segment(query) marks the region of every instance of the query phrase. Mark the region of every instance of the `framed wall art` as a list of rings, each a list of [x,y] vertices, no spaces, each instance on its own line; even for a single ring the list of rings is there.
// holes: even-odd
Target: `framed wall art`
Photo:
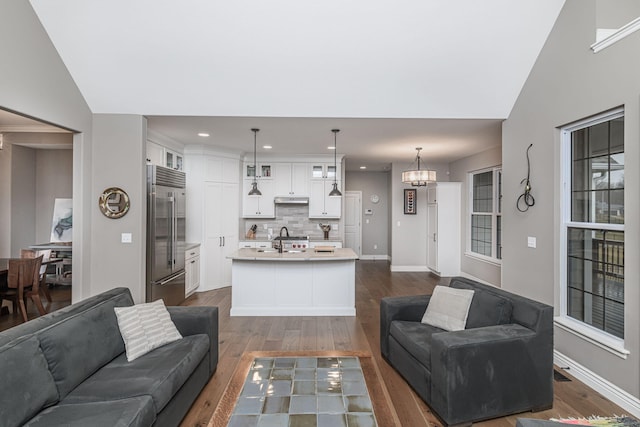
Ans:
[[[416,214],[416,205],[417,189],[404,189],[404,214]]]

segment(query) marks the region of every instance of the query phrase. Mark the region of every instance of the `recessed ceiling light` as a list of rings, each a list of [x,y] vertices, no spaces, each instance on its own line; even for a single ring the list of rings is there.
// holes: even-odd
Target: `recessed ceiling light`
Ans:
[[[266,149],[271,149],[274,148],[270,145],[264,145],[263,148]]]
[[[328,146],[327,149],[331,150],[335,150],[335,147],[333,146]]]
[[[368,167],[364,166],[360,166],[360,169],[365,169]]]
[[[198,133],[198,136],[203,137],[209,137],[210,135],[211,134],[204,132],[200,132],[202,133]]]

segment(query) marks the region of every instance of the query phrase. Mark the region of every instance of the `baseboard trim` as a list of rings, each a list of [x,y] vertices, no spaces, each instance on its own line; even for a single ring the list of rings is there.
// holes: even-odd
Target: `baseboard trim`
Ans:
[[[405,266],[391,265],[390,270],[393,272],[429,272],[431,271],[428,267],[424,266]]]
[[[640,399],[623,390],[614,384],[596,374],[577,362],[554,349],[554,363],[560,367],[569,367],[568,373],[619,406],[628,411],[632,415],[636,417],[640,417]],[[619,416],[624,414],[615,414]]]
[[[361,255],[360,258],[362,260],[382,260],[389,261],[392,259],[387,255]]]
[[[476,277],[470,274],[464,272],[460,272],[460,276],[476,281],[489,286],[496,287],[498,287],[496,285]]]

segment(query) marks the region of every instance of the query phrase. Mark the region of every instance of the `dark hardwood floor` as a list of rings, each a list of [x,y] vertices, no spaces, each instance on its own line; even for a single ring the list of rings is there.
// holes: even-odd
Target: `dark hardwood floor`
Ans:
[[[184,305],[214,305],[219,307],[220,333],[220,356],[217,372],[203,391],[182,423],[182,427],[203,426],[207,425],[244,351],[280,351],[337,350],[369,352],[373,356],[382,380],[402,426],[415,427],[441,425],[427,406],[412,390],[394,369],[381,358],[379,346],[379,300],[386,296],[430,294],[440,278],[429,273],[391,273],[387,261],[358,261],[356,269],[356,317],[230,317],[231,289],[227,288],[196,294],[185,301]],[[546,419],[564,417],[584,417],[594,415],[609,416],[622,414],[626,412],[580,382],[567,375],[573,381],[565,382],[554,382],[555,400],[552,410],[534,413],[530,412],[478,423],[482,427],[514,427],[518,417],[525,417]]]
[[[193,294],[182,305],[207,306],[219,306],[219,364],[216,372],[196,401],[182,423],[183,427],[207,426],[244,351],[313,351],[330,350],[361,351],[370,353],[376,363],[380,377],[402,426],[413,427],[441,425],[429,409],[398,374],[381,358],[379,348],[379,302],[382,297],[389,296],[429,294],[440,279],[429,273],[391,273],[387,261],[357,261],[356,266],[356,317],[230,317],[231,289],[227,288]],[[587,417],[592,415],[609,416],[622,414],[626,412],[566,373],[571,382],[554,382],[555,399],[553,408],[544,412],[518,414],[506,417],[478,423],[479,427],[514,427],[518,417],[525,417],[545,419],[563,417]],[[70,298],[70,288],[57,287],[51,291],[55,302],[45,305],[49,311],[68,305]],[[0,331],[20,323],[19,315],[0,315]],[[29,303],[29,317],[34,318],[38,314],[33,305]]]

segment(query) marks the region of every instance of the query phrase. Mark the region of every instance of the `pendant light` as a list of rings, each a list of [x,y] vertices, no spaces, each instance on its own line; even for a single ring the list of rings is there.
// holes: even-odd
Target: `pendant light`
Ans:
[[[257,138],[257,132],[260,130],[257,128],[251,128],[252,132],[254,132],[254,162],[253,167],[254,173],[253,178],[252,187],[248,194],[250,196],[261,196],[262,194],[258,188],[257,183],[257,167],[256,160]]]
[[[418,168],[415,170],[410,170],[402,172],[402,182],[414,186],[425,186],[429,183],[433,183],[436,182],[436,171],[430,170],[420,170],[420,152],[422,149],[422,147],[416,147],[417,153],[416,157]]]
[[[330,197],[341,197],[342,193],[338,190],[337,177],[337,162],[336,158],[337,154],[336,151],[337,151],[336,147],[337,133],[341,130],[337,129],[331,129],[334,134],[334,179],[333,188],[329,194]]]

